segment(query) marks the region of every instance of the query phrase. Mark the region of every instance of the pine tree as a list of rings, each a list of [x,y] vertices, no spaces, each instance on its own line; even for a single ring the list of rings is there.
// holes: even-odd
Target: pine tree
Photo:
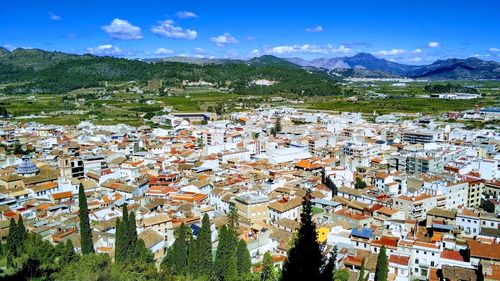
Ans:
[[[94,253],[93,239],[89,221],[88,210],[87,199],[85,194],[84,189],[82,184],[80,184],[79,189],[79,208],[80,226],[81,246],[82,254],[87,254]]]
[[[211,231],[210,220],[207,214],[205,214],[202,221],[202,226],[198,233],[197,240],[198,265],[197,272],[197,276],[210,276],[212,269],[212,250]]]
[[[297,237],[293,246],[289,251],[288,258],[283,267],[282,278],[283,281],[294,280],[319,280],[320,274],[320,269],[322,265],[322,255],[320,250],[320,246],[317,240],[316,227],[315,223],[312,220],[312,207],[310,191],[308,191],[305,196],[302,206],[303,210],[301,214],[301,222]]]
[[[382,246],[378,255],[377,260],[375,276],[375,281],[387,281],[388,273],[388,263],[385,246]]]
[[[247,247],[247,243],[242,239],[240,239],[237,245],[237,270],[239,275],[242,276],[246,275],[250,273],[252,264],[251,263],[251,257]]]
[[[359,274],[358,281],[365,281],[364,274],[365,276],[365,260],[364,257],[362,263]]]
[[[123,253],[123,240],[124,238],[122,223],[119,217],[116,221],[115,241],[115,261],[118,262],[122,262],[125,257]]]
[[[261,277],[261,281],[275,281],[276,277],[272,257],[268,251],[264,254]]]

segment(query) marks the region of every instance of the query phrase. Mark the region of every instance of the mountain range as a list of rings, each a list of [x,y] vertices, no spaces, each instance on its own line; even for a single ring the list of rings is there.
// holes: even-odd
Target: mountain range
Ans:
[[[357,72],[361,75],[378,77],[384,73],[390,76],[401,76],[415,78],[440,79],[452,79],[456,80],[475,79],[500,79],[500,63],[492,61],[484,61],[475,57],[464,59],[454,59],[439,60],[429,65],[409,65],[397,63],[382,59],[366,53],[359,53],[351,57],[321,58],[309,61],[298,58],[292,58],[287,60],[303,67],[313,67],[320,68],[342,72],[346,72],[346,69],[358,69],[369,70],[364,72]],[[350,74],[356,75],[351,71]]]
[[[376,78],[405,77],[427,79],[462,80],[489,79],[500,80],[500,63],[493,61],[485,61],[474,57],[465,59],[460,59],[454,58],[450,59],[440,60],[428,65],[410,65],[393,62],[385,59],[379,58],[367,53],[359,53],[350,57],[320,58],[312,60],[305,60],[301,58],[281,58],[270,55],[266,55],[250,59],[246,61],[241,60],[217,59],[196,58],[182,57],[172,57],[160,59],[150,59],[149,62],[166,61],[171,61],[200,64],[222,64],[244,62],[257,65],[274,65],[321,69],[333,72],[345,77],[367,77]]]
[[[428,65],[409,65],[389,61],[367,53],[359,53],[350,57],[320,58],[312,60],[306,60],[299,58],[281,58],[270,55],[265,55],[247,60],[229,59],[217,59],[186,57],[171,57],[139,60],[148,63],[181,63],[195,65],[218,65],[243,64],[251,66],[276,66],[295,69],[302,68],[307,70],[324,71],[345,77],[372,77],[376,78],[395,77],[405,77],[425,79],[462,80],[487,79],[500,79],[500,62],[486,61],[476,58],[459,59],[455,58],[436,61]],[[10,51],[4,48],[0,48],[0,64],[14,68],[12,72],[21,69],[31,69],[35,71],[42,70],[57,63],[78,60],[89,60],[97,57],[90,55],[80,55],[57,52],[53,52],[36,49],[17,49]],[[123,64],[127,64],[125,59],[114,59],[119,61]]]

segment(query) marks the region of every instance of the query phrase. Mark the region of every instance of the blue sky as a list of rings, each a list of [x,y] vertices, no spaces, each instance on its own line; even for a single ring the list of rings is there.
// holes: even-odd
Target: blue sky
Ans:
[[[135,58],[173,56],[222,57],[246,58],[270,53],[281,57],[300,57],[308,59],[324,57],[350,56],[360,52],[368,52],[380,57],[403,63],[422,64],[445,58],[456,57],[462,58],[476,56],[483,59],[500,61],[500,1],[492,0],[462,1],[458,0],[410,1],[405,0],[393,1],[333,1],[323,0],[295,1],[255,0],[251,1],[201,0],[164,1],[158,0],[123,1],[102,0],[79,1],[18,0],[2,2],[0,6],[0,45],[8,48],[27,47],[83,54],[88,53]]]

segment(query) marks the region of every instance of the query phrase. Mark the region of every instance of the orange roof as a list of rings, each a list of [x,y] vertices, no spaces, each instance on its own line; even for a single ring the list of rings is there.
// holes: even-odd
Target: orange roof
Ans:
[[[393,247],[393,248],[397,247],[398,240],[400,240],[397,237],[383,236],[378,240],[374,240],[372,241],[372,245],[381,246],[383,245],[387,247]]]
[[[458,251],[445,250],[441,253],[440,257],[446,259],[454,260],[459,261],[464,261],[463,257],[462,257]]]
[[[68,192],[64,192],[56,193],[52,194],[52,196],[54,200],[58,200],[67,198],[71,198],[73,196],[71,191],[66,191]]]
[[[312,169],[316,169],[324,166],[324,164],[320,163],[312,163],[312,162],[305,159],[298,161],[295,166],[299,168],[310,170]]]
[[[476,257],[495,260],[500,260],[500,244],[498,243],[492,243],[490,244],[486,243],[482,243],[478,241],[474,240],[470,240],[468,244],[470,248],[470,252],[471,256]]]
[[[409,264],[409,257],[407,256],[398,255],[392,254],[391,256],[390,254],[389,262],[392,263],[393,263],[406,266]]]

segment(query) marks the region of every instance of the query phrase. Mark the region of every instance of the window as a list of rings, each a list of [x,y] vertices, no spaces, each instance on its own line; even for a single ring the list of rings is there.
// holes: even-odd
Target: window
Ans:
[[[430,265],[431,263],[431,267],[434,267],[435,263],[434,261],[431,261]]]
[[[418,264],[419,263],[419,259],[415,259],[415,264]]]

